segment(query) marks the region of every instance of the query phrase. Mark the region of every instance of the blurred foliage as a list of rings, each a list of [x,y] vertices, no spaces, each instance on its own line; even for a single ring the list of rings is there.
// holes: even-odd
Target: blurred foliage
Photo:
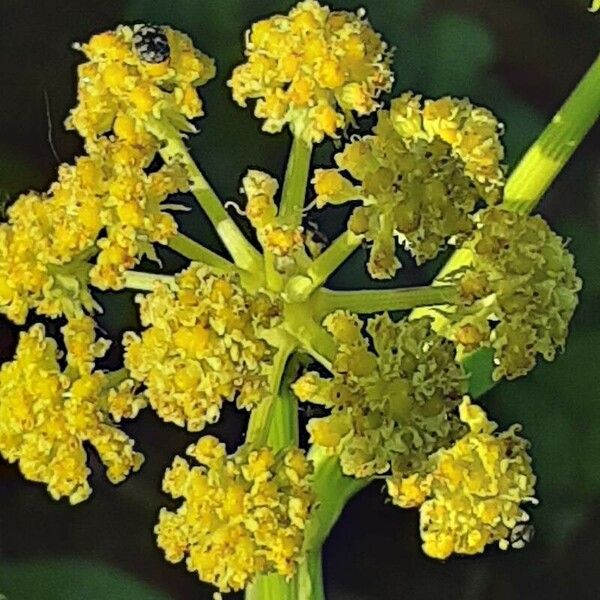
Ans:
[[[14,194],[20,191],[23,183],[29,179],[33,173],[33,169],[24,158],[12,155],[7,147],[6,149],[0,147],[0,201],[3,210],[6,202],[6,196]]]
[[[0,589],[6,596],[6,600],[107,600],[169,600],[168,596],[153,590],[126,573],[111,567],[85,561],[72,559],[40,560],[22,561],[0,565]]]

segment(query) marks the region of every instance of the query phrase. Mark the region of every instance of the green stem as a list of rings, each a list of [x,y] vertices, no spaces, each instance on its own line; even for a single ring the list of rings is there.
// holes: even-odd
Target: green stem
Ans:
[[[298,402],[290,387],[297,375],[299,364],[297,359],[292,357],[288,362],[283,375],[279,389],[279,393],[275,400],[271,415],[267,441],[267,445],[277,451],[291,446],[295,447],[299,446]]]
[[[157,274],[135,271],[126,271],[124,274],[125,282],[124,286],[128,289],[152,292],[157,281],[170,286],[174,281],[174,277],[169,275]]]
[[[276,263],[276,256],[272,253],[266,250],[265,249],[264,258],[264,262],[265,282],[268,289],[279,294],[283,291],[285,283],[282,275],[277,271],[275,261]]]
[[[314,290],[321,286],[338,267],[349,258],[349,257],[358,247],[361,243],[362,237],[355,234],[350,231],[345,231],[319,256],[314,260],[308,270],[308,274],[313,283],[312,288]]]
[[[531,211],[554,180],[600,115],[600,54],[594,62],[572,93],[536,141],[527,152],[513,171],[506,185],[504,205],[507,209],[526,214]]]
[[[289,348],[285,348],[279,351],[276,361],[277,367],[272,374],[271,387],[278,389],[278,394],[272,396],[274,401],[270,401],[267,408],[259,407],[262,413],[259,417],[253,410],[248,431],[247,442],[256,443],[264,439],[269,447],[276,452],[285,448],[298,445],[299,438],[297,400],[289,387],[297,375],[298,363],[297,359],[293,358],[286,362],[290,352]],[[251,585],[246,589],[245,596],[246,600],[298,600],[305,597],[299,594],[297,577],[287,580],[279,575],[271,574],[257,577]],[[282,374],[282,365],[286,366]]]
[[[342,473],[338,457],[334,456],[326,456],[321,449],[313,447],[311,454],[315,467],[313,479],[313,490],[316,494],[317,504],[306,527],[305,534],[304,549],[309,552],[319,551],[339,517],[347,502],[359,491],[365,487],[372,481],[368,478],[362,479],[347,476]]]
[[[294,227],[300,225],[302,221],[303,212],[305,201],[312,151],[312,145],[303,140],[302,138],[294,136],[285,175],[282,193],[282,198],[278,215],[282,223]]]
[[[190,155],[180,134],[176,129],[163,121],[151,120],[147,123],[149,131],[165,144],[159,151],[166,163],[182,164],[187,171],[191,184],[191,191],[215,228],[218,234],[238,267],[249,271],[258,271],[262,269],[262,260],[259,253],[245,237],[225,209],[220,200]]]
[[[297,598],[300,600],[325,600],[323,577],[322,558],[322,553],[321,548],[306,552],[303,562],[300,564],[297,576],[298,594]]]
[[[246,443],[252,444],[257,447],[264,447],[268,442],[275,404],[278,397],[282,379],[288,359],[294,347],[285,345],[278,349],[273,361],[273,367],[269,378],[270,382],[270,393],[269,397],[264,398],[260,404],[252,410],[249,421],[246,439]]]
[[[104,388],[108,389],[116,387],[119,385],[129,377],[129,371],[124,367],[115,371],[107,372],[106,377]]]
[[[320,317],[339,309],[365,314],[384,311],[405,310],[421,306],[430,306],[453,303],[456,299],[456,286],[447,285],[443,286],[431,286],[382,290],[335,291],[323,288],[314,293],[311,302],[314,307],[314,313],[316,317]]]
[[[311,307],[304,304],[292,304],[285,307],[285,315],[286,329],[298,343],[298,347],[306,352],[327,368],[331,368],[334,359],[337,351],[337,346],[332,336],[321,326],[314,320],[311,314]]]
[[[169,241],[169,247],[183,256],[193,261],[200,262],[225,272],[234,272],[236,269],[235,265],[216,253],[210,250],[194,240],[179,232],[176,236]]]
[[[370,483],[371,479],[361,479],[345,476],[342,472],[338,458],[334,456],[327,456],[320,448],[312,447],[310,454],[315,468],[312,487],[316,497],[316,503],[305,529],[304,548],[304,561],[300,564],[297,576],[297,595],[294,600],[325,600],[322,570],[322,548],[324,543],[347,503],[355,494]]]
[[[295,578],[287,581],[281,575],[271,574],[257,577],[253,583],[248,586],[245,592],[245,600],[299,600],[297,580]]]

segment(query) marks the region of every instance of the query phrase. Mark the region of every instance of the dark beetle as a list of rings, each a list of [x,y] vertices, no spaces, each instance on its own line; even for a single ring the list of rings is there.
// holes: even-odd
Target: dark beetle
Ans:
[[[170,49],[168,40],[163,28],[157,26],[145,25],[138,25],[134,27],[133,46],[135,52],[142,61],[149,63],[156,64],[164,62],[168,60],[170,56]]]

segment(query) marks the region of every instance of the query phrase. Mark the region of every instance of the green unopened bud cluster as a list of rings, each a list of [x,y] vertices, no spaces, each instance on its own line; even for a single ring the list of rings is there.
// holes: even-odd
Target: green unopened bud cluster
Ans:
[[[390,278],[401,265],[395,254],[396,238],[415,258],[418,264],[435,257],[448,241],[457,242],[473,229],[473,221],[471,215],[480,199],[492,204],[499,199],[504,178],[502,165],[503,149],[499,139],[502,128],[490,110],[473,106],[467,99],[460,100],[448,97],[422,102],[421,97],[408,92],[392,101],[389,110],[380,110],[373,134],[351,142],[335,157],[339,170],[317,170],[314,181],[318,205],[334,204],[361,199],[362,205],[354,210],[349,222],[351,232],[363,235],[373,244],[368,265],[369,273],[376,279]],[[350,177],[342,175],[341,171],[347,172]]]
[[[371,340],[363,337],[361,321],[354,315],[338,311],[327,317],[324,324],[334,337],[337,345],[331,378],[323,378],[315,372],[305,373],[292,387],[300,400],[320,404],[331,409],[331,415],[309,421],[308,429],[313,443],[338,456],[344,473],[358,477],[366,477],[387,472],[392,467],[407,473],[419,466],[427,456],[442,445],[446,445],[460,433],[461,427],[453,412],[466,389],[466,378],[461,366],[456,362],[454,345],[433,331],[429,318],[394,323],[386,313],[368,321],[366,328]],[[372,342],[374,352],[369,349]]]
[[[493,347],[495,359],[494,379],[514,378],[524,375],[534,367],[538,353],[550,362],[565,345],[569,324],[578,302],[577,296],[582,284],[575,271],[573,257],[567,250],[564,240],[554,233],[542,217],[522,215],[499,208],[488,208],[477,215],[477,230],[464,247],[470,252],[470,264],[463,270],[449,276],[458,283],[461,300],[455,314],[451,315],[451,335],[458,345],[459,353],[463,355],[482,347]]]

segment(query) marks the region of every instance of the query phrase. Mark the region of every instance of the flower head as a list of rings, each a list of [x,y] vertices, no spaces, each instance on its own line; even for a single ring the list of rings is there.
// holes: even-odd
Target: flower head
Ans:
[[[573,256],[568,252],[562,239],[553,232],[541,217],[522,215],[499,208],[488,208],[477,215],[477,229],[464,248],[470,252],[470,265],[448,277],[458,282],[463,304],[450,316],[450,334],[457,343],[461,354],[468,353],[480,347],[491,346],[495,354],[494,379],[505,377],[511,379],[524,375],[535,366],[537,355],[541,354],[547,360],[553,360],[557,350],[564,348],[570,322],[578,301],[577,294],[581,288],[581,281],[576,275]]]
[[[63,315],[74,317],[93,310],[94,304],[88,289],[90,283],[102,289],[118,289],[122,287],[124,271],[133,268],[144,255],[155,258],[153,243],[167,243],[178,232],[174,218],[162,210],[161,204],[170,194],[188,189],[188,180],[183,168],[176,164],[164,166],[152,173],[145,173],[149,160],[144,151],[125,142],[103,139],[90,144],[91,155],[79,157],[74,164],[63,164],[59,167],[57,180],[44,195],[32,192],[20,196],[8,211],[8,222],[0,225],[0,310],[16,323],[23,323],[29,310],[53,317]],[[96,255],[96,265],[88,263]]]
[[[141,337],[131,332],[126,335],[124,341],[126,349],[125,363],[133,378],[145,384],[147,399],[162,419],[196,431],[217,420],[224,400],[235,400],[239,408],[252,408],[269,393],[268,375],[273,349],[263,337],[263,333],[276,325],[280,319],[280,307],[264,294],[250,294],[243,289],[235,276],[217,274],[204,266],[194,265],[177,276],[173,288],[159,282],[151,294],[138,298],[142,323],[146,328]]]
[[[83,310],[93,311],[94,303],[87,287],[89,267],[85,261],[99,231],[99,224],[94,221],[95,205],[86,195],[78,196],[77,205],[65,203],[59,198],[45,194],[28,193],[21,196],[8,210],[8,222],[0,224],[0,311],[19,324],[24,323],[29,310],[34,309],[39,313],[53,317],[65,314],[71,317],[83,314]]]
[[[501,126],[489,110],[472,105],[467,99],[460,100],[448,97],[422,101],[421,97],[408,92],[393,100],[389,110],[380,110],[373,134],[351,142],[335,157],[339,169],[317,170],[313,181],[317,195],[317,206],[361,200],[363,205],[354,210],[349,223],[350,229],[373,243],[368,266],[371,275],[378,279],[392,277],[400,265],[395,255],[396,237],[420,263],[435,257],[445,244],[469,233],[473,227],[472,213],[480,198],[491,204],[498,200],[504,181],[502,164],[503,150],[500,140]]]
[[[168,27],[130,26],[121,25],[115,30],[94,35],[88,43],[78,46],[89,61],[79,66],[78,104],[67,121],[67,126],[76,130],[89,142],[108,132],[135,145],[146,145],[148,140],[147,125],[150,119],[164,119],[182,131],[194,131],[188,120],[203,115],[202,104],[196,89],[215,76],[214,61],[195,49],[189,37]]]
[[[288,15],[276,15],[253,25],[246,38],[246,62],[236,67],[229,82],[235,102],[245,107],[248,99],[257,99],[254,115],[264,120],[263,130],[278,133],[287,123],[295,134],[310,142],[336,136],[338,130],[352,122],[352,111],[361,116],[373,112],[378,106],[377,97],[391,88],[393,78],[390,66],[390,54],[387,45],[371,27],[362,12],[333,11],[314,0],[303,0],[292,9]]]
[[[332,366],[333,377],[327,380],[316,373],[306,373],[291,387],[300,400],[321,404],[331,409],[330,416],[311,420],[308,427],[313,443],[324,448],[330,454],[339,455],[344,474],[364,477],[387,472],[391,466],[406,473],[414,470],[437,448],[454,438],[458,424],[453,412],[464,391],[465,377],[455,358],[455,351],[451,344],[433,332],[429,320],[425,319],[395,323],[385,314],[370,320],[367,327],[376,353],[370,352],[368,342],[361,333],[361,322],[354,316],[340,311],[327,316],[325,324],[338,343],[338,352]]]
[[[396,475],[388,480],[388,490],[394,502],[403,507],[420,506],[420,526],[424,552],[433,558],[446,559],[451,553],[474,554],[482,552],[486,545],[497,542],[503,550],[509,547],[511,535],[529,517],[521,507],[522,503],[533,502],[535,479],[527,451],[528,443],[516,434],[518,427],[514,426],[506,432],[497,433],[495,423],[490,422],[482,409],[465,399],[460,407],[460,419],[468,425],[469,431],[452,446],[438,451],[431,459],[428,468],[411,476]]]
[[[10,462],[18,462],[20,470],[27,479],[45,483],[51,496],[56,499],[67,496],[72,504],[83,501],[90,495],[88,459],[84,444],[93,446],[107,469],[107,477],[113,483],[120,483],[131,472],[139,469],[143,461],[143,456],[133,450],[133,441],[123,432],[115,427],[110,419],[111,407],[106,401],[111,394],[108,376],[101,372],[93,372],[90,363],[107,349],[104,340],[95,342],[90,320],[80,320],[68,324],[63,330],[68,351],[67,370],[61,370],[57,345],[53,339],[46,337],[43,325],[35,325],[21,336],[14,360],[4,364],[0,370],[0,454]],[[135,396],[132,385],[128,391],[121,387],[121,406],[133,407],[129,411],[133,416],[143,404]]]
[[[94,266],[90,272],[91,283],[101,289],[119,289],[123,286],[124,272],[133,268],[144,255],[156,260],[154,243],[166,244],[177,234],[177,225],[174,218],[162,209],[162,203],[173,193],[188,191],[188,178],[184,168],[176,163],[163,165],[160,169],[150,173],[146,172],[149,160],[140,149],[121,141],[103,138],[89,145],[92,154],[79,160],[73,168],[65,168],[65,176],[59,178],[58,188],[62,187],[69,194],[70,179],[81,178],[81,162],[94,164],[96,178],[92,190],[100,208],[98,219],[104,233],[95,241],[99,251]]]
[[[276,454],[268,448],[253,450],[243,448],[231,457],[227,456],[223,445],[215,437],[206,436],[186,451],[202,465],[192,467],[184,458],[176,457],[171,468],[167,470],[163,484],[164,490],[174,498],[183,500],[182,506],[174,512],[162,508],[155,531],[158,543],[170,562],[178,562],[187,556],[187,570],[196,571],[202,580],[213,584],[225,592],[244,588],[255,576],[275,572],[287,578],[293,575],[301,556],[304,527],[314,500],[308,481],[311,469],[303,453],[295,448]]]

